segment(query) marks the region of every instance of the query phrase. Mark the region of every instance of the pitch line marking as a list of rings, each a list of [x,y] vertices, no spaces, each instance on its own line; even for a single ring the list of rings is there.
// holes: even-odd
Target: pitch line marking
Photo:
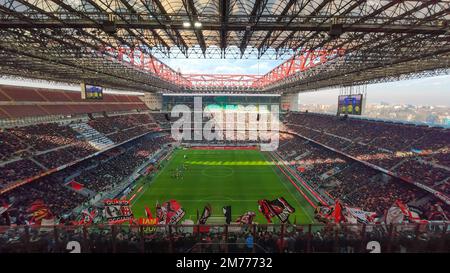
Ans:
[[[156,178],[160,176],[167,167],[169,165],[170,161],[167,161],[167,165],[166,163],[163,168],[158,172],[157,173],[150,182],[152,183],[145,182],[143,183],[144,188],[134,200],[132,200],[131,204],[132,208],[140,198],[148,191],[151,186],[156,180]],[[173,156],[178,152],[174,150],[173,150],[169,156],[171,157]],[[146,177],[143,178],[146,179]]]
[[[209,202],[207,201],[214,202],[253,202],[257,203],[258,202],[253,199],[176,199],[177,201],[184,202]]]

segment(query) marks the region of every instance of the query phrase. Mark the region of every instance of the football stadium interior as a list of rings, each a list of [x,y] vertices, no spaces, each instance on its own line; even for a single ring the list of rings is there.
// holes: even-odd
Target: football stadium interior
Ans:
[[[433,0],[110,0],[0,0],[0,253],[23,252],[69,252],[68,242],[77,243],[79,252],[215,253],[403,252],[450,252],[450,126],[374,118],[365,115],[367,86],[441,77],[450,74],[450,1]],[[191,60],[214,61],[219,65],[223,60],[268,61],[275,64],[265,73],[192,73],[168,65],[173,59],[187,63]],[[320,94],[331,87],[340,91],[335,97],[336,111],[332,114],[306,110],[299,105],[299,96],[305,93]]]

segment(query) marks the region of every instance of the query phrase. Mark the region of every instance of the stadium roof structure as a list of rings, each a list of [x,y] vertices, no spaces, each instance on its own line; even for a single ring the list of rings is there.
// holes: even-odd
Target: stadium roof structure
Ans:
[[[75,83],[84,81],[107,86],[153,92],[177,92],[202,89],[241,90],[264,92],[298,92],[330,87],[355,85],[448,73],[450,65],[450,1],[428,0],[249,0],[12,0],[0,0],[0,67],[3,74]],[[160,58],[248,58],[285,59],[283,64],[263,76],[249,75],[184,75],[164,64]]]

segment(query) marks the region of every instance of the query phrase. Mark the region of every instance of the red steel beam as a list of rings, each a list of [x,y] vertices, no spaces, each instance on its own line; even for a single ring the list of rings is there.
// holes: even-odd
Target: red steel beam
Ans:
[[[177,85],[185,87],[191,87],[191,84],[181,73],[177,72],[167,65],[160,61],[155,57],[150,54],[148,54],[139,49],[135,49],[127,47],[120,47],[116,49],[109,47],[103,49],[102,53],[107,53],[111,57],[116,60],[123,63],[123,64],[132,66],[133,68],[142,70],[146,72],[149,72],[158,77],[162,79]]]
[[[343,56],[345,52],[343,49],[338,49],[334,50],[324,50],[302,51],[284,62],[260,78],[259,80],[255,81],[251,87],[256,88],[261,88],[268,85],[285,78],[312,68],[325,63],[340,56]]]
[[[152,74],[162,79],[184,88],[207,87],[215,88],[226,87],[241,87],[259,89],[275,82],[325,63],[344,54],[344,50],[339,49],[331,50],[321,50],[303,51],[295,55],[266,74],[262,75],[232,74],[182,74],[174,70],[150,54],[145,53],[141,50],[127,47],[120,47],[116,49],[107,46],[101,53],[108,53],[110,57],[125,64]]]

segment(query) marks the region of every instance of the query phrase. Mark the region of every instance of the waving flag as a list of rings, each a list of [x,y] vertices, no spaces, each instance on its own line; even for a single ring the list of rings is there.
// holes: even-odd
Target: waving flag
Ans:
[[[393,224],[404,223],[405,221],[417,223],[426,223],[429,221],[423,220],[422,220],[417,212],[410,209],[407,204],[405,204],[401,201],[400,200],[396,200],[392,207],[388,209],[388,210],[385,217],[385,222],[388,224]]]
[[[270,224],[272,222],[271,218],[277,216],[282,223],[284,223],[288,222],[289,215],[295,212],[295,209],[282,197],[279,198],[271,201],[269,200],[259,200],[258,202],[259,206],[259,210],[264,216]]]
[[[30,206],[27,211],[30,215],[31,219],[31,222],[35,224],[40,225],[42,220],[45,219],[50,219],[54,218],[51,212],[43,200],[35,200]]]
[[[247,212],[237,218],[236,223],[243,224],[252,224],[253,222],[253,220],[257,213],[250,211],[248,212]]]
[[[359,208],[349,207],[346,206],[344,210],[344,216],[347,223],[352,223],[354,224],[359,223],[363,223],[367,224],[369,223],[373,223],[377,215],[375,212],[368,212],[363,210]]]

